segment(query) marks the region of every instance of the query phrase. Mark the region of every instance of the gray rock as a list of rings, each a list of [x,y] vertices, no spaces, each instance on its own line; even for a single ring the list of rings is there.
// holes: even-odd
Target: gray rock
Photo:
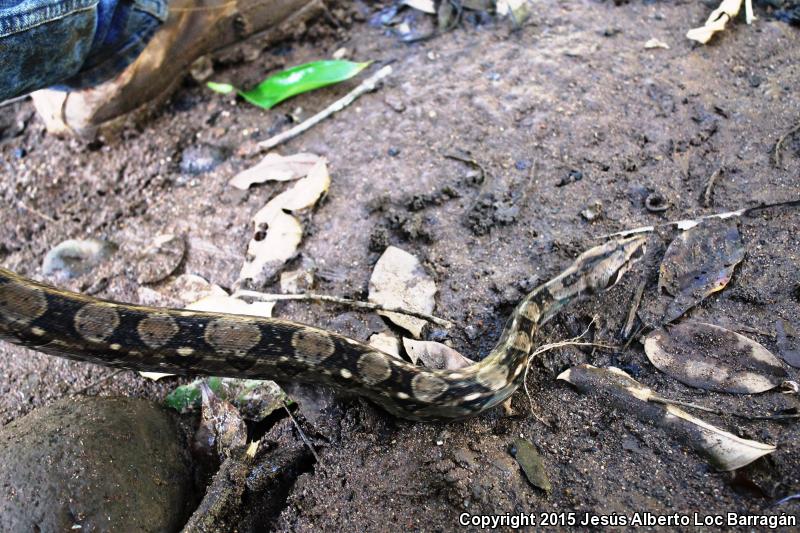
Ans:
[[[81,397],[63,399],[49,406],[41,408],[0,428],[0,531],[67,531],[71,530],[90,531],[177,531],[191,514],[193,473],[191,460],[176,417],[157,405],[141,399]]]

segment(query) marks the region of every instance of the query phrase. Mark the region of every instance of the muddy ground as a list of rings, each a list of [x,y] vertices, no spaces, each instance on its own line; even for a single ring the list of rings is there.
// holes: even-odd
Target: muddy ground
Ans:
[[[332,13],[342,28],[324,22],[310,29],[304,40],[283,45],[251,62],[218,68],[215,78],[247,86],[277,68],[327,56],[345,46],[356,60],[395,60],[393,78],[380,90],[279,149],[283,153],[311,151],[328,157],[333,179],[328,197],[311,218],[301,251],[319,267],[317,292],[363,299],[372,266],[387,243],[418,255],[439,284],[435,313],[455,322],[453,347],[478,359],[490,350],[508,313],[526,289],[553,276],[602,233],[800,197],[800,135],[786,140],[780,167],[772,162],[776,140],[800,121],[800,31],[761,12],[753,27],[739,22],[708,47],[695,46],[682,35],[707,17],[709,7],[696,2],[608,2],[544,0],[531,23],[515,32],[506,22],[473,24],[433,39],[407,45],[367,21],[376,8],[357,3]],[[462,513],[574,512],[581,513],[798,513],[798,500],[771,508],[775,500],[800,491],[800,430],[797,425],[704,415],[710,421],[743,437],[776,444],[779,450],[734,474],[720,473],[666,432],[581,394],[553,378],[567,367],[582,362],[623,367],[662,395],[730,410],[762,412],[799,406],[796,397],[771,392],[751,397],[704,393],[665,377],[648,362],[639,343],[623,350],[585,352],[570,347],[548,353],[533,365],[528,380],[535,416],[523,392],[513,396],[513,417],[497,409],[467,422],[443,425],[402,422],[361,400],[324,394],[299,412],[321,455],[293,485],[270,525],[278,530],[451,530]],[[238,171],[252,164],[240,148],[285,127],[288,112],[308,117],[358,82],[300,97],[269,112],[217,95],[188,80],[153,118],[120,139],[88,144],[49,137],[27,101],[1,111],[15,136],[3,140],[0,223],[0,265],[41,280],[41,261],[48,249],[68,238],[101,237],[134,251],[160,232],[185,234],[190,248],[180,272],[196,274],[228,288],[235,281],[250,235],[249,217],[282,187],[266,184],[241,195],[225,184]],[[777,208],[739,221],[748,253],[728,286],[690,314],[729,327],[747,327],[766,333],[753,337],[775,352],[775,321],[782,318],[800,332],[800,212]],[[0,348],[0,419],[7,422],[108,375],[109,369],[49,357],[3,344]],[[673,235],[666,231],[651,240],[652,258],[613,290],[571,307],[541,330],[539,342],[567,339],[595,316],[597,340],[615,346],[639,278],[648,278],[645,302],[655,297],[658,257]],[[363,340],[374,330],[375,318],[343,308],[287,304],[278,307],[277,315],[330,328]],[[520,434],[537,444],[554,487],[548,495],[527,483],[507,448]],[[127,371],[85,392],[160,399],[180,382],[175,379],[153,383]],[[184,151],[204,144],[223,148],[220,166],[194,176],[180,170]],[[130,264],[122,264],[99,295],[136,303],[142,295]],[[443,156],[457,150],[470,152],[487,172],[482,184],[471,166]],[[661,213],[648,212],[643,199],[652,192],[661,194],[670,207]],[[722,167],[709,208],[700,201],[710,176]],[[580,212],[600,201],[602,215],[590,222]],[[644,49],[652,36],[669,44],[670,49]]]

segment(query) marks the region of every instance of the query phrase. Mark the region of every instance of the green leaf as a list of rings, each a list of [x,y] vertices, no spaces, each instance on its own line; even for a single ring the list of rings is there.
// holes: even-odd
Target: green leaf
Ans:
[[[181,413],[185,413],[200,407],[202,397],[200,384],[204,382],[217,394],[221,386],[221,379],[218,377],[208,377],[210,378],[198,379],[186,385],[179,386],[165,397],[165,404]]]
[[[237,89],[231,84],[223,83],[211,82],[207,82],[207,87],[214,91],[218,93],[224,94],[228,94]]]
[[[356,75],[371,63],[365,62],[360,63],[342,60],[322,60],[308,63],[287,69],[264,80],[250,91],[239,91],[239,94],[249,102],[265,109],[269,109],[281,102],[296,95],[330,85],[344,81]]]

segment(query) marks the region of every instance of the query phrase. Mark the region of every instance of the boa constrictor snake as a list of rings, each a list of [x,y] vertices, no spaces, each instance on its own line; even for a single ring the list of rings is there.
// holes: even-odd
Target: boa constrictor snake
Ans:
[[[475,415],[507,399],[521,383],[532,350],[535,331],[563,307],[583,294],[593,294],[614,285],[644,252],[645,238],[640,236],[604,243],[583,253],[565,271],[525,296],[511,315],[496,346],[484,360],[459,370],[435,370],[412,365],[345,336],[310,326],[278,319],[140,306],[102,300],[41,284],[0,268],[0,339],[49,354],[115,367],[180,374],[196,374],[323,383],[365,396],[395,415],[412,420],[450,420]]]

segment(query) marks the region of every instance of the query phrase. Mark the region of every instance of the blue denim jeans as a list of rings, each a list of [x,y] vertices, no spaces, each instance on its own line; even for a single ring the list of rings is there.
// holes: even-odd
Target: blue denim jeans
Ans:
[[[167,16],[167,0],[0,0],[0,101],[39,89],[56,85],[72,88],[82,88],[95,85],[116,75],[135,59]]]

